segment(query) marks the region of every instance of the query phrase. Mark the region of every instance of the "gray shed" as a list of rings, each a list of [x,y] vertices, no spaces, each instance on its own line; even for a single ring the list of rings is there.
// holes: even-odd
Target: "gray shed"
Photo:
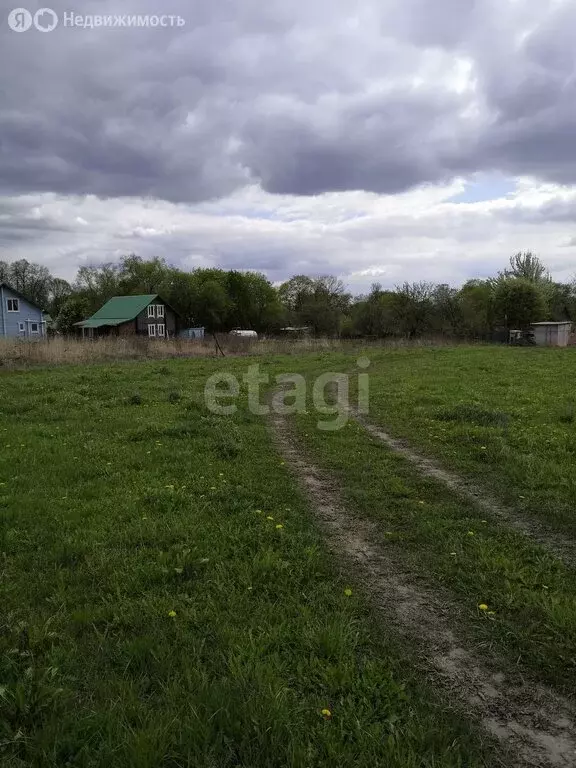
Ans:
[[[572,323],[569,321],[562,321],[560,322],[543,322],[533,323],[531,326],[533,330],[535,343],[539,346],[555,346],[564,347],[568,346],[572,329]]]

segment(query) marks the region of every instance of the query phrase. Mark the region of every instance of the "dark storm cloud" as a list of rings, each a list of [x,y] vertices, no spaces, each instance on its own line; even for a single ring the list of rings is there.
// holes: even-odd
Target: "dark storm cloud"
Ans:
[[[530,0],[520,3],[465,0],[361,0],[354,4],[340,0],[297,0],[293,3],[219,0],[202,0],[196,3],[122,0],[101,2],[79,1],[75,4],[52,4],[62,17],[63,11],[85,14],[176,14],[186,19],[185,27],[166,29],[58,29],[50,33],[12,33],[3,22],[0,31],[0,191],[6,194],[46,191],[107,197],[134,196],[193,202],[223,196],[251,181],[259,181],[270,192],[304,194],[356,189],[392,194],[426,182],[438,182],[460,173],[494,169],[569,183],[576,183],[576,83],[573,39],[576,13],[573,3],[549,5]],[[454,87],[456,56],[468,58],[476,88]]]

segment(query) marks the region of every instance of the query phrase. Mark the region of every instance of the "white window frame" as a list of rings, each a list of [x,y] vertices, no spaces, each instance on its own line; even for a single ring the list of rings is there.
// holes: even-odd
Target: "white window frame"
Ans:
[[[156,330],[158,338],[159,337],[165,338],[165,324],[158,324]]]
[[[150,318],[154,318],[155,316],[155,305],[151,304],[149,305],[148,306],[148,310],[147,317]]]
[[[156,317],[159,318],[164,318],[165,316],[165,309],[164,305],[156,305]]]
[[[24,322],[19,322],[18,325],[18,332],[21,333],[26,333],[26,327]]]
[[[18,313],[20,310],[19,306],[19,302],[20,300],[16,298],[7,298],[6,300],[7,308],[7,312],[12,313]],[[16,308],[10,308],[11,305]]]
[[[40,323],[38,322],[31,322],[30,325],[30,333],[33,334],[40,334]],[[33,330],[34,326],[36,326],[36,330]]]
[[[153,324],[149,324],[148,327],[148,336],[151,337],[156,337],[156,326]]]

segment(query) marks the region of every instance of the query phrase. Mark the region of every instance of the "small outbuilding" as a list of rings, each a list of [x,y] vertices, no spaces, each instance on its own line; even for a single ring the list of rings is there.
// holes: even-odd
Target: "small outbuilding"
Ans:
[[[192,328],[188,328],[180,331],[179,336],[181,338],[193,340],[200,340],[204,339],[205,333],[205,327],[194,327]]]
[[[535,344],[539,346],[553,346],[564,347],[568,346],[571,337],[572,325],[571,321],[562,321],[560,322],[543,322],[533,323],[531,327],[533,331]]]

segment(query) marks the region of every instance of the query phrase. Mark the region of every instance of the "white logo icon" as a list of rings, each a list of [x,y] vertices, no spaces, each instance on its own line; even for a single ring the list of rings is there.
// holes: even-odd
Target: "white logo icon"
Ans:
[[[37,29],[42,32],[50,32],[54,30],[58,24],[58,17],[55,11],[49,8],[41,8],[34,14],[34,24]]]
[[[50,32],[54,30],[58,24],[58,17],[55,11],[49,8],[41,8],[33,15],[26,9],[22,8],[12,9],[8,17],[8,24],[11,29],[16,32],[24,32],[30,29],[33,24],[39,32]]]
[[[18,32],[25,32],[31,27],[33,22],[32,15],[29,11],[23,8],[16,8],[11,11],[8,17],[8,24],[11,30]]]

